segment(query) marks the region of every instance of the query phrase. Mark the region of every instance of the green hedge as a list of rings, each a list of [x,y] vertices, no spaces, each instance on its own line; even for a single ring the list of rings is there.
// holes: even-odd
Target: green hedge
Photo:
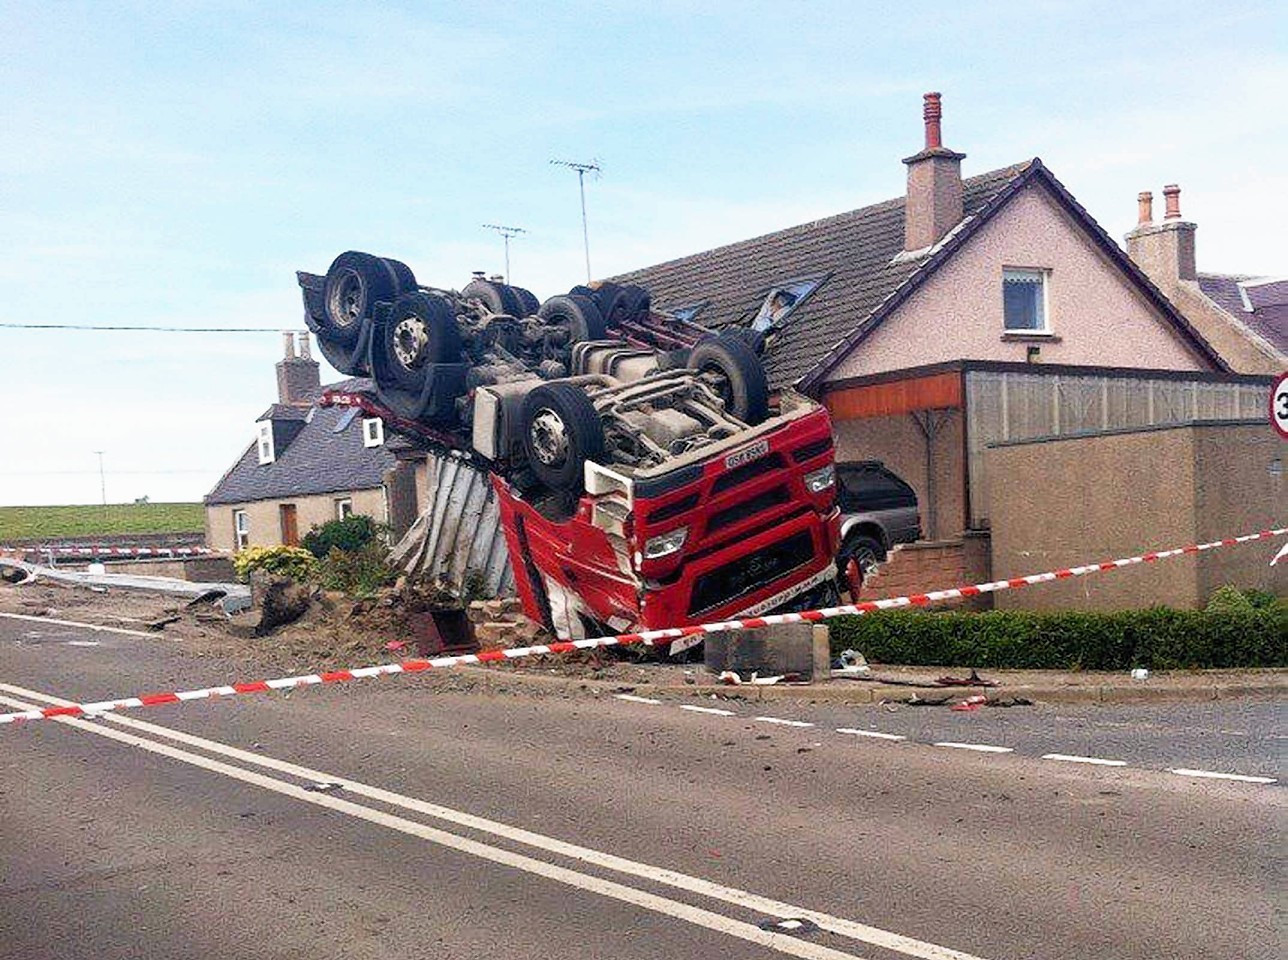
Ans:
[[[1141,666],[1153,669],[1288,667],[1288,604],[1279,604],[1236,612],[1178,610],[1165,608],[1107,613],[1039,613],[1000,611],[982,613],[888,612],[831,620],[830,638],[833,655],[849,647],[859,651],[869,660],[877,663],[988,668],[1120,670]]]

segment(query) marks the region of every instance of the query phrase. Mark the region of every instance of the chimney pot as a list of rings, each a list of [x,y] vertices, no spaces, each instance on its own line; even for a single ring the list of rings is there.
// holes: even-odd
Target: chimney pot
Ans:
[[[924,95],[923,114],[925,125],[925,150],[938,149],[942,147],[941,119],[942,117],[941,92],[929,92]]]
[[[296,357],[295,344],[295,336],[293,332],[289,331],[283,331],[284,359],[293,359]]]
[[[1138,225],[1145,225],[1152,222],[1152,205],[1153,197],[1152,192],[1148,191],[1138,193]]]
[[[1180,219],[1181,215],[1179,199],[1180,191],[1180,187],[1174,183],[1163,187],[1163,192],[1166,202],[1165,219]]]
[[[309,331],[305,330],[298,333],[297,337],[300,358],[306,360],[311,360],[311,344]]]

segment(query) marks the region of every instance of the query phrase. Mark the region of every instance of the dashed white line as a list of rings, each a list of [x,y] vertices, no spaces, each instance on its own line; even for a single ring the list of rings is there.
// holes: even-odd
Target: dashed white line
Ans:
[[[850,728],[836,728],[837,733],[877,739],[891,741],[901,741],[906,740],[906,737],[872,730],[866,730]]]
[[[616,694],[615,698],[621,700],[634,703],[653,705],[660,705],[662,700],[627,694]]]
[[[945,742],[935,742],[933,746],[975,751],[989,753],[1008,753],[1013,752],[1013,748],[993,745],[976,744],[957,742],[943,741]]]
[[[693,712],[721,716],[735,716],[734,712],[721,709],[686,704],[680,705],[680,709]]]
[[[1117,767],[1126,766],[1126,761],[1093,757],[1053,753],[1044,755],[1040,759],[1076,763]]]
[[[816,725],[810,722],[766,716],[758,716],[753,718],[755,721],[800,728],[810,728]]]
[[[1184,768],[1169,769],[1170,773],[1188,777],[1212,779],[1218,779],[1260,784],[1270,784],[1278,782],[1275,778],[1225,773]]]

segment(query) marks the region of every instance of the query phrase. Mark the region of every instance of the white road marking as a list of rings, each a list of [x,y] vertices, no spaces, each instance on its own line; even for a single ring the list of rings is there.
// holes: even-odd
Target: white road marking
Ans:
[[[735,716],[735,712],[721,709],[686,704],[680,706],[680,709],[693,712],[721,716]]]
[[[891,741],[903,741],[907,737],[877,731],[848,728],[836,728],[837,733]]]
[[[802,728],[808,728],[816,726],[809,722],[766,716],[758,716],[753,718],[755,721],[787,726]]]
[[[92,641],[73,640],[69,641],[66,641],[66,645],[78,647],[95,647],[100,645],[100,641]]]
[[[362,796],[524,845],[771,916],[808,919],[832,933],[922,960],[983,960],[980,957],[780,901],[682,873],[595,850],[348,779],[122,715],[109,713],[102,718],[110,723],[145,732],[309,781],[342,782],[346,794]],[[0,682],[0,690],[55,705],[68,706],[74,702]],[[325,806],[348,802],[330,795],[309,793],[300,788],[302,799]],[[57,717],[92,733],[127,735],[96,724]],[[30,705],[0,696],[0,702],[24,709]],[[157,752],[172,748],[143,739]],[[832,951],[828,956],[849,957]],[[233,767],[248,776],[258,775]],[[282,782],[267,778],[274,785]]]
[[[1126,766],[1126,761],[1083,756],[1053,753],[1044,755],[1040,759],[1085,764],[1117,767]]]
[[[957,742],[934,742],[934,746],[967,750],[989,753],[1008,753],[1013,752],[1013,748],[992,745],[976,744]]]
[[[8,613],[0,613],[0,617],[40,623],[83,628],[89,630],[155,639],[160,635],[154,632],[146,632],[114,627],[103,626],[89,623],[56,619],[46,617]]]
[[[662,704],[662,700],[627,694],[616,694],[615,698],[621,700],[636,703],[654,705]]]
[[[1229,780],[1241,782],[1264,784],[1270,784],[1279,782],[1274,778],[1234,774],[1183,768],[1168,769],[1170,773],[1188,777]]]

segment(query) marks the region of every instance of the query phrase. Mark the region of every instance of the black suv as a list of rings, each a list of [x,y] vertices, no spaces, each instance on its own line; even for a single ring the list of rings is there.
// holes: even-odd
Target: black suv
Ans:
[[[843,574],[852,558],[857,561],[864,580],[895,544],[916,541],[921,535],[917,496],[912,487],[877,460],[836,463],[837,501],[841,511],[842,544],[838,556],[838,568]]]

